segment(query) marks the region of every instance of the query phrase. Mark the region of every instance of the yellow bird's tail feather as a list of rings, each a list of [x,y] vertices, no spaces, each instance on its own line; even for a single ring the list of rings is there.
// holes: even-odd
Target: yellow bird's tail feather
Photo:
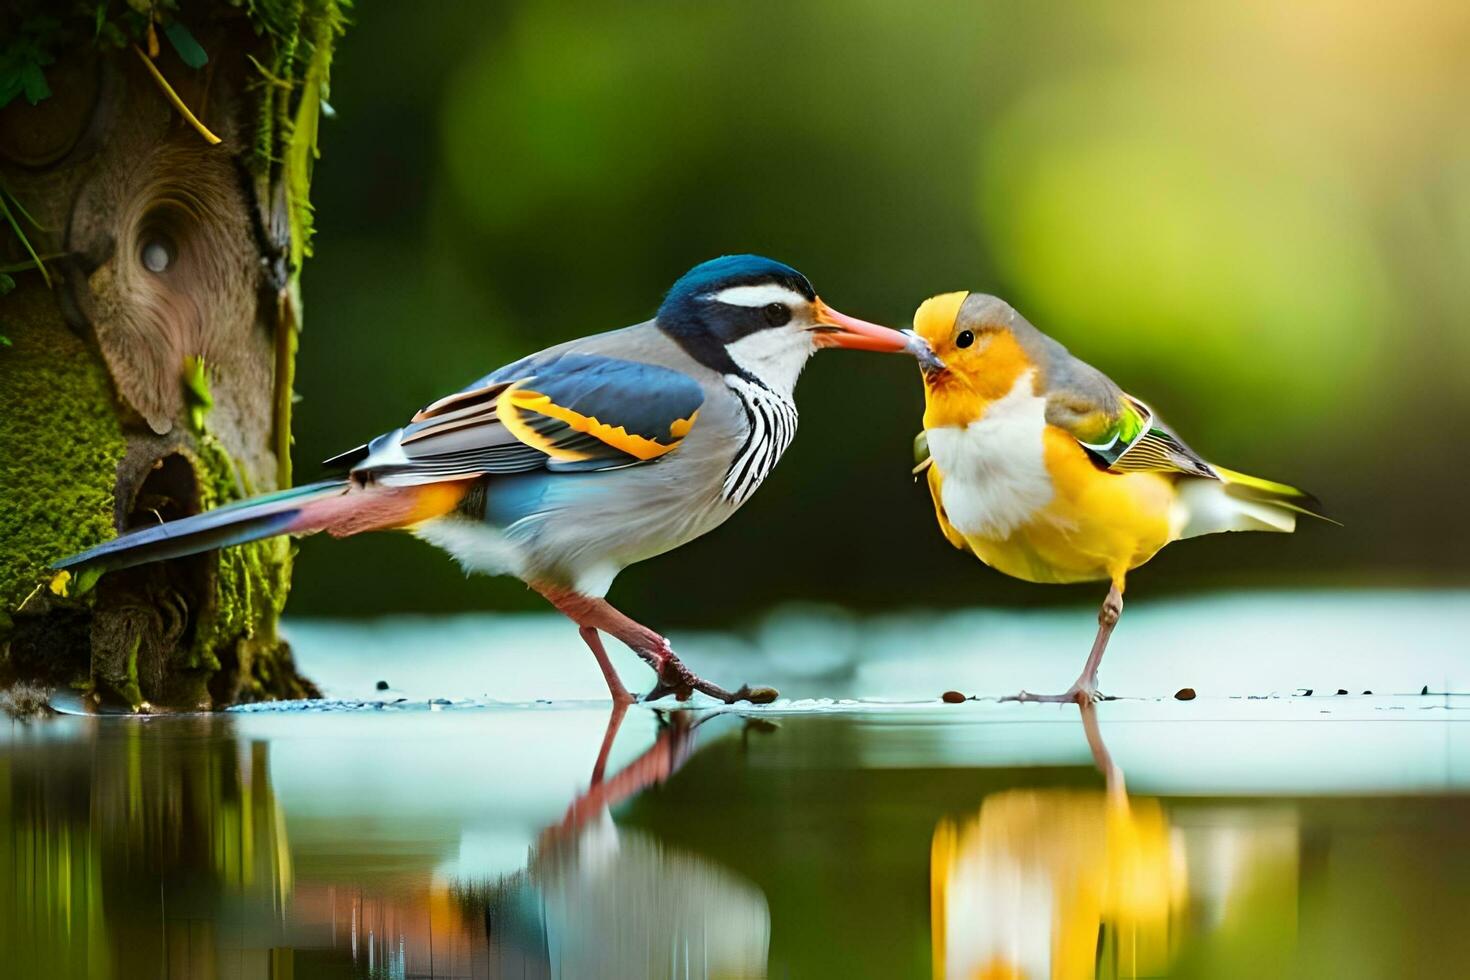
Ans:
[[[1295,487],[1211,465],[1221,480],[1185,479],[1178,484],[1176,510],[1176,539],[1229,531],[1263,531],[1289,533],[1295,530],[1297,514],[1303,514],[1335,523],[1322,512],[1322,505],[1316,497]]]
[[[1325,514],[1321,501],[1311,494],[1296,487],[1211,465],[1225,483],[1227,493],[1239,499],[1253,501],[1283,508],[1333,523],[1339,524]]]

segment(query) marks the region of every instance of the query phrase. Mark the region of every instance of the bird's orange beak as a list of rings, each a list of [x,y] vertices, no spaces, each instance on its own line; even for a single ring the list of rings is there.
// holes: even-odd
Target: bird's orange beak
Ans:
[[[908,345],[907,339],[901,332],[840,313],[818,298],[815,302],[815,342],[818,347],[838,347],[860,350],[897,353],[905,351]]]

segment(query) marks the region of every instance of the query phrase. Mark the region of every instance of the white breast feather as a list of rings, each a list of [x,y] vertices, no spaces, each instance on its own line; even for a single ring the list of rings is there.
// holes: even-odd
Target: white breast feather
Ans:
[[[1003,539],[1052,500],[1054,489],[1044,461],[1045,398],[1032,393],[1032,371],[1020,375],[1010,392],[988,405],[982,418],[968,425],[929,429],[926,434],[931,455],[942,476],[942,499],[949,521],[963,534],[992,539]]]

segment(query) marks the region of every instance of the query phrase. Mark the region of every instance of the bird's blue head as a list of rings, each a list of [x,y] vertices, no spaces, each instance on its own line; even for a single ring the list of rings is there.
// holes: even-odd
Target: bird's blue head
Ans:
[[[834,346],[896,353],[905,349],[907,339],[896,331],[841,314],[827,306],[817,295],[807,278],[795,269],[772,259],[748,254],[719,257],[697,265],[673,284],[658,312],[656,324],[701,363],[723,374],[733,374],[788,394],[805,362],[817,348]]]

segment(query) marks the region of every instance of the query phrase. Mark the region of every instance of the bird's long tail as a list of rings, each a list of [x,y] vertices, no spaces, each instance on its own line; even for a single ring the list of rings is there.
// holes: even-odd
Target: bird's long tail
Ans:
[[[283,534],[309,534],[324,530],[339,537],[369,530],[406,526],[450,512],[462,498],[468,486],[464,481],[411,487],[358,487],[345,480],[329,480],[242,500],[200,514],[128,532],[115,539],[54,563],[57,569],[88,567],[115,570],[244,543]]]
[[[1292,486],[1244,474],[1210,464],[1221,480],[1185,479],[1178,484],[1179,528],[1176,538],[1185,538],[1217,532],[1245,530],[1284,532],[1295,531],[1297,515],[1303,514],[1332,522],[1315,496]]]

